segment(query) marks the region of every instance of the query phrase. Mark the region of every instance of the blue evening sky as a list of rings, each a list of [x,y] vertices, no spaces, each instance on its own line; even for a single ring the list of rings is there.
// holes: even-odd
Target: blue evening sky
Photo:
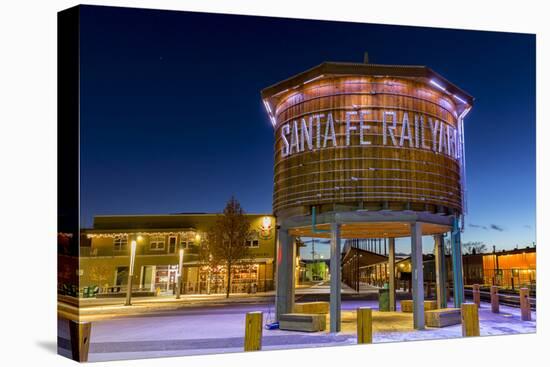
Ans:
[[[260,89],[325,61],[361,62],[366,50],[372,63],[427,65],[475,97],[475,105],[465,122],[467,170],[468,210],[463,241],[484,241],[491,248],[506,249],[533,243],[535,236],[535,35],[334,22],[101,7],[83,7],[81,17],[81,225],[90,228],[95,214],[148,214],[220,211],[230,196],[234,194],[249,213],[270,213],[273,182],[273,131],[264,111],[260,96]],[[408,240],[398,240],[398,250],[408,252]],[[427,237],[425,251],[431,250]]]

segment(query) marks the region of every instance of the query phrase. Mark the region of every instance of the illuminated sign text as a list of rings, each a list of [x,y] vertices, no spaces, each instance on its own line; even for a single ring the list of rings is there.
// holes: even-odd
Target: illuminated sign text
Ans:
[[[399,118],[395,111],[387,110],[383,111],[381,121],[370,119],[372,112],[367,110],[345,112],[345,121],[336,121],[333,117],[332,113],[311,115],[283,124],[280,130],[282,158],[297,153],[338,146],[337,136],[345,135],[345,139],[340,139],[340,144],[347,146],[352,145],[352,135],[358,135],[358,145],[372,145],[369,135],[382,135],[382,145],[386,145],[424,149],[447,155],[455,159],[459,158],[460,154],[458,130],[445,122],[418,114],[405,112]]]

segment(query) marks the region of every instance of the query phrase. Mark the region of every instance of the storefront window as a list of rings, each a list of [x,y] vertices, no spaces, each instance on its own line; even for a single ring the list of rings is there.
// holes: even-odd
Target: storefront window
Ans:
[[[129,269],[126,265],[121,267],[117,267],[116,272],[116,285],[119,286],[125,285],[127,284]]]
[[[163,292],[175,290],[175,286],[177,277],[177,265],[168,265],[164,266],[156,266],[155,282],[154,287],[159,289]]]

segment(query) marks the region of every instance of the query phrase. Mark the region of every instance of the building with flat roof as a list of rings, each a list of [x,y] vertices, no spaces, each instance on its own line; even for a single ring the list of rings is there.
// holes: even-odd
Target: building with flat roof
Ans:
[[[487,287],[494,285],[500,288],[514,291],[525,286],[535,292],[536,284],[536,247],[527,246],[523,248],[480,253],[462,254],[464,284],[470,287],[475,284]],[[361,283],[381,287],[389,282],[390,262],[386,253],[378,251],[379,247],[365,242],[369,240],[353,240],[346,240],[342,260],[342,281],[352,288],[358,290]],[[410,290],[410,284],[412,277],[412,264],[410,256],[396,256],[394,268],[396,289],[403,289]],[[436,284],[437,280],[436,267],[436,256],[430,253],[423,254],[423,273],[424,283]],[[443,278],[448,286],[453,287],[452,259],[450,255],[444,255],[445,274]]]
[[[212,266],[206,260],[201,258],[200,248],[209,228],[215,225],[218,214],[195,213],[152,215],[115,215],[94,217],[93,228],[83,230],[80,251],[80,269],[79,274],[80,293],[85,296],[89,294],[88,289],[95,289],[96,296],[108,296],[125,295],[130,267],[130,242],[137,239],[132,284],[133,295],[173,294],[176,289],[177,277],[179,273],[179,250],[183,248],[182,269],[182,293],[224,293],[227,282],[227,268],[222,265]],[[245,214],[250,222],[251,235],[246,242],[248,249],[247,257],[238,261],[232,272],[231,293],[249,292],[253,290],[262,291],[273,289],[275,242],[275,218],[269,214]]]

